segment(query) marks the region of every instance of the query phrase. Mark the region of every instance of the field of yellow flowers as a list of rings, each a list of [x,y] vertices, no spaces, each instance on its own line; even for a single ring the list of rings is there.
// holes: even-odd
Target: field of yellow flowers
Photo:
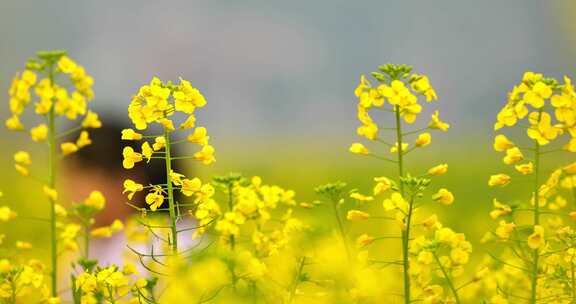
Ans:
[[[233,173],[202,180],[176,164],[193,162],[209,167],[219,156],[202,121],[202,109],[210,105],[201,92],[185,79],[165,80],[154,77],[131,96],[126,96],[127,114],[133,125],[106,140],[122,140],[122,181],[118,188],[133,214],[126,220],[113,220],[109,225],[100,225],[97,217],[111,207],[99,189],[90,189],[82,201],[70,202],[57,178],[74,156],[93,145],[92,132],[104,127],[97,113],[91,110],[94,79],[64,51],[40,52],[17,72],[8,93],[10,114],[4,126],[43,146],[41,156],[12,146],[14,168],[29,185],[29,191],[42,193],[47,212],[40,218],[33,217],[16,202],[1,201],[0,222],[42,221],[48,246],[36,258],[20,253],[37,245],[23,239],[16,239],[9,228],[1,234],[0,279],[0,303],[11,303],[337,303],[576,303],[576,163],[570,153],[576,152],[576,92],[568,75],[559,80],[534,72],[526,72],[512,89],[494,121],[494,141],[485,143],[501,154],[503,165],[493,168],[494,175],[482,177],[493,190],[493,209],[484,219],[492,228],[476,241],[442,223],[443,210],[468,199],[456,196],[442,182],[441,176],[450,174],[449,165],[439,160],[424,167],[418,160],[436,135],[449,137],[450,124],[439,113],[443,105],[428,76],[408,65],[385,64],[361,77],[354,93],[358,102],[349,106],[358,115],[357,141],[350,144],[348,151],[383,169],[381,174],[363,176],[373,184],[370,189],[359,189],[343,180],[321,185],[309,185],[317,193],[317,200],[302,202],[289,185],[269,185],[263,177]],[[111,249],[124,252],[121,264],[104,261],[95,252],[102,241],[122,235],[122,244]],[[163,168],[151,177],[135,171],[156,164]],[[518,183],[519,190],[511,197],[506,191]],[[184,144],[195,151],[190,154],[182,153]],[[2,193],[10,193],[10,186],[5,186]],[[423,115],[424,107],[433,115]],[[320,213],[323,221],[313,219]]]

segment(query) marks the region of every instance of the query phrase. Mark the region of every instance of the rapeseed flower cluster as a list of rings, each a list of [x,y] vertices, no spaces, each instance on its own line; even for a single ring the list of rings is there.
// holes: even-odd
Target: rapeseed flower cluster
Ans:
[[[73,153],[91,144],[88,129],[101,128],[101,123],[97,114],[89,109],[89,103],[94,97],[92,76],[88,75],[83,67],[68,57],[64,51],[37,52],[37,58],[29,60],[24,71],[16,75],[9,90],[9,106],[11,115],[6,122],[6,127],[11,130],[18,131],[28,131],[32,141],[37,142],[47,143],[48,165],[48,177],[42,178],[31,174],[32,156],[26,151],[18,151],[14,154],[15,170],[23,176],[29,176],[42,183],[40,187],[50,202],[50,212],[48,220],[50,224],[51,248],[51,269],[52,297],[57,297],[57,283],[58,255],[61,249],[77,251],[75,240],[80,229],[78,225],[69,222],[64,208],[59,203],[59,197],[56,188],[57,164],[60,158]],[[43,122],[27,128],[22,121],[22,116],[28,108]],[[78,133],[76,141],[61,141],[66,137]],[[71,121],[77,125],[67,129],[63,128],[66,121]],[[21,242],[19,248],[31,247],[27,242]]]
[[[427,104],[437,100],[437,95],[427,76],[412,73],[412,66],[389,64],[379,67],[379,71],[371,74],[378,83],[374,87],[366,77],[362,76],[354,94],[358,97],[358,118],[362,124],[357,130],[358,135],[372,142],[385,145],[396,158],[389,158],[385,152],[375,152],[360,143],[354,143],[350,148],[350,152],[371,157],[395,164],[398,170],[396,178],[383,176],[374,178],[374,187],[371,195],[364,195],[354,192],[349,197],[363,205],[380,201],[384,212],[393,216],[378,215],[374,216],[367,212],[354,209],[347,212],[348,221],[362,221],[372,217],[389,219],[395,222],[402,251],[402,258],[398,262],[403,278],[403,297],[405,304],[417,300],[433,303],[447,301],[459,302],[458,290],[453,279],[464,272],[460,270],[468,262],[472,247],[462,234],[457,234],[437,221],[435,215],[427,220],[429,224],[415,224],[424,220],[418,212],[425,203],[435,202],[441,205],[451,205],[455,199],[454,194],[446,188],[438,188],[426,196],[432,185],[432,178],[447,172],[448,164],[440,164],[417,176],[410,175],[406,169],[406,155],[431,144],[432,137],[429,131],[436,130],[447,131],[450,126],[439,118],[439,111],[434,111],[428,124],[415,130],[405,130],[416,122],[423,109],[422,100]],[[393,128],[385,128],[370,116],[371,112],[391,112]],[[361,234],[356,241],[360,247],[366,248],[378,240],[394,239],[395,237],[381,237]],[[433,284],[432,274],[436,273],[441,268],[440,284]],[[409,136],[416,136],[412,143],[408,140]],[[387,136],[380,135],[387,130],[391,134]],[[386,140],[391,137],[393,141]]]
[[[576,152],[575,128],[576,124],[576,93],[569,77],[564,77],[564,83],[535,72],[526,72],[520,84],[515,86],[509,94],[507,102],[498,114],[494,129],[500,132],[506,129],[518,129],[526,136],[517,136],[511,139],[506,134],[496,134],[493,146],[495,151],[504,153],[503,163],[511,167],[511,172],[495,174],[489,178],[488,185],[492,187],[504,187],[516,179],[522,180],[529,179],[531,186],[524,197],[519,198],[519,202],[505,202],[493,199],[494,210],[489,215],[499,223],[494,232],[486,235],[483,241],[508,244],[494,257],[497,262],[492,266],[507,275],[498,280],[497,296],[505,300],[511,301],[516,298],[523,298],[532,303],[570,303],[576,301],[574,267],[571,255],[574,246],[572,225],[569,220],[575,201],[573,179],[575,164],[564,165],[556,163],[552,159],[543,157],[551,153]],[[513,274],[519,278],[511,279],[512,274],[509,268],[515,268]],[[558,168],[546,172],[549,167]]]
[[[186,80],[180,79],[180,84],[164,83],[158,78],[154,77],[149,84],[141,87],[128,106],[128,115],[137,130],[127,129],[122,131],[121,139],[132,141],[137,140],[143,142],[140,151],[136,151],[131,147],[124,147],[123,152],[123,168],[132,169],[138,163],[158,159],[165,162],[166,172],[166,183],[155,185],[143,185],[130,179],[124,181],[124,190],[130,201],[136,192],[146,191],[145,202],[149,207],[151,211],[169,211],[170,224],[166,227],[170,229],[169,244],[174,255],[178,255],[178,233],[177,224],[184,216],[180,209],[182,204],[175,199],[175,191],[179,191],[183,196],[192,198],[190,204],[196,207],[205,204],[214,206],[212,198],[214,191],[213,186],[208,183],[202,183],[199,178],[188,178],[172,169],[172,161],[179,159],[194,159],[206,165],[215,162],[214,149],[209,143],[209,137],[205,127],[196,125],[196,109],[202,108],[207,104],[204,96]],[[174,156],[170,146],[185,142],[192,143],[199,146],[199,151],[195,152],[193,156]],[[160,126],[162,130],[161,134],[153,135],[143,135],[137,131],[146,130],[152,124]],[[182,140],[176,140],[175,133],[179,131],[187,133],[186,138]],[[176,123],[178,119],[182,119],[180,123]],[[164,202],[169,201],[166,208]]]

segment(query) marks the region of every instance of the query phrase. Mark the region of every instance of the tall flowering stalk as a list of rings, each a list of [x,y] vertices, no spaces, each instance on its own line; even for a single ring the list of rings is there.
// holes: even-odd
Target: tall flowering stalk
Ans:
[[[171,82],[164,83],[159,78],[153,78],[149,85],[142,86],[137,94],[133,98],[128,108],[128,115],[137,130],[146,130],[151,123],[161,127],[162,132],[156,135],[143,135],[131,129],[122,130],[122,140],[143,140],[140,152],[136,152],[132,147],[123,148],[123,168],[132,169],[136,163],[144,161],[160,160],[164,161],[166,172],[166,183],[145,186],[129,179],[124,181],[124,193],[128,193],[128,199],[132,199],[136,192],[147,190],[145,201],[152,211],[169,211],[169,225],[162,228],[169,229],[169,245],[174,256],[179,254],[178,238],[179,231],[176,223],[184,217],[179,207],[186,207],[195,206],[209,199],[214,193],[213,187],[209,184],[204,184],[197,178],[189,179],[172,169],[173,160],[184,159],[193,159],[208,165],[215,161],[214,149],[209,143],[209,137],[205,127],[196,126],[195,109],[206,106],[206,101],[203,95],[186,80],[180,79],[179,85]],[[179,156],[173,155],[172,146],[186,142],[196,144],[201,148],[192,156]],[[175,191],[179,191],[185,196],[194,198],[193,202],[181,204],[176,200]],[[188,133],[185,140],[178,140],[175,134],[179,131]],[[168,206],[163,208],[165,200],[169,201]],[[177,124],[176,119],[181,119],[181,123]]]
[[[416,299],[430,301],[439,299],[443,292],[442,287],[420,286],[418,295],[413,295],[414,288],[411,276],[418,277],[418,282],[423,282],[433,264],[442,269],[442,277],[448,286],[454,301],[460,302],[452,273],[458,268],[467,263],[471,247],[462,234],[457,234],[448,228],[444,228],[436,219],[435,215],[416,225],[416,213],[423,204],[422,198],[431,181],[429,177],[444,174],[448,168],[445,163],[432,168],[426,174],[419,176],[412,176],[406,171],[407,163],[406,156],[412,151],[428,146],[431,142],[431,136],[428,130],[437,130],[446,131],[450,126],[439,119],[438,111],[433,113],[431,122],[427,126],[413,130],[406,129],[415,123],[418,115],[422,110],[422,106],[418,101],[420,96],[429,103],[437,99],[435,91],[430,84],[427,76],[412,73],[412,66],[389,64],[379,67],[379,72],[371,73],[378,83],[375,88],[363,75],[354,94],[359,98],[358,109],[358,118],[362,124],[357,130],[358,135],[372,142],[384,145],[396,158],[373,152],[361,143],[353,143],[350,148],[351,153],[372,157],[396,165],[397,169],[396,181],[385,177],[375,177],[374,196],[386,194],[383,206],[386,211],[395,211],[394,218],[400,226],[402,255],[401,261],[391,261],[387,264],[401,264],[403,276],[404,302],[409,304]],[[432,195],[432,200],[449,206],[454,200],[453,194],[444,187]],[[383,112],[392,114],[393,127],[382,127],[370,116],[370,112]],[[347,219],[355,221],[371,218],[371,214],[358,210],[349,210]],[[358,240],[358,244],[363,247],[377,240],[395,238],[391,236],[375,237],[367,235],[361,235]],[[360,202],[374,201],[374,197],[352,192],[351,197]],[[395,142],[388,142],[380,135],[381,131],[390,131]],[[408,140],[409,136],[418,134],[411,145]],[[449,248],[448,255],[444,257],[441,248]],[[422,232],[417,234],[416,226],[427,228]],[[411,260],[412,255],[416,261]]]
[[[58,163],[60,158],[75,152],[91,143],[87,129],[102,127],[97,114],[88,109],[88,104],[94,94],[92,89],[93,79],[85,72],[84,68],[67,57],[65,51],[37,52],[37,58],[29,60],[24,71],[16,75],[9,90],[10,99],[9,103],[12,115],[6,122],[6,127],[11,130],[22,131],[27,130],[20,118],[33,103],[33,111],[43,122],[29,129],[31,139],[36,142],[42,142],[47,144],[48,163],[48,175],[45,179],[35,176],[35,180],[42,182],[44,192],[48,198],[50,211],[49,215],[51,248],[51,275],[52,285],[51,292],[54,297],[58,294],[58,262],[59,242],[68,238],[70,234],[59,235],[59,216],[63,214],[63,209],[58,203],[58,194],[55,188],[56,184]],[[30,154],[25,151],[19,151],[14,156],[16,169],[22,176],[30,176],[29,166],[31,162]],[[79,121],[79,125],[63,131],[64,120]],[[79,132],[76,142],[62,142],[62,138]]]
[[[507,103],[498,114],[494,130],[515,129],[525,133],[525,137],[519,136],[513,141],[503,134],[499,134],[495,137],[494,150],[505,153],[503,163],[513,166],[514,175],[530,178],[531,182],[524,204],[516,205],[508,204],[495,200],[491,217],[500,221],[494,234],[497,241],[507,242],[516,257],[507,263],[511,267],[516,267],[529,274],[530,280],[527,287],[529,303],[548,302],[548,297],[561,296],[563,288],[558,288],[560,276],[554,279],[551,269],[566,268],[559,263],[551,267],[550,262],[555,258],[560,259],[573,245],[574,232],[571,228],[562,224],[568,213],[562,210],[566,205],[565,195],[560,191],[562,187],[573,189],[572,177],[574,165],[546,172],[550,166],[558,166],[547,156],[552,153],[569,152],[576,152],[576,94],[570,79],[564,76],[564,85],[552,78],[548,78],[539,73],[527,72],[519,85],[515,86],[509,94]],[[488,184],[493,187],[503,187],[509,184],[513,178],[508,174],[491,175]],[[576,279],[570,279],[568,284],[573,302],[576,301]],[[527,222],[521,219],[521,213],[530,214],[531,220]],[[518,294],[510,293],[503,296],[518,298]],[[574,265],[568,268],[568,273],[574,273]],[[518,293],[527,288],[518,288]],[[558,250],[561,254],[557,254],[554,250]]]

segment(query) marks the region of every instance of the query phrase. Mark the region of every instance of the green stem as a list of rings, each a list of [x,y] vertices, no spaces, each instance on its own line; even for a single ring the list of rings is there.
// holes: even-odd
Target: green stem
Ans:
[[[57,154],[57,141],[54,104],[53,104],[48,115],[49,143],[49,187],[55,190],[56,181],[57,163],[58,159]],[[51,274],[52,286],[51,292],[53,297],[57,297],[58,283],[58,268],[57,245],[56,210],[56,202],[50,198],[50,220],[51,242],[51,264],[52,270]],[[48,75],[50,86],[54,88],[54,62],[50,61],[48,64]]]
[[[228,208],[231,213],[233,210],[234,204],[233,199],[232,188],[232,184],[229,184],[228,187]],[[235,237],[232,233],[229,237],[230,245],[231,250],[234,251],[235,247]]]
[[[89,220],[87,220],[84,226],[85,231],[84,232],[84,247],[85,251],[84,256],[85,259],[89,259],[90,241],[90,230],[91,226],[89,222]]]
[[[535,141],[534,156],[534,186],[533,190],[534,208],[533,226],[539,225],[540,217],[540,213],[539,198],[538,194],[539,190],[540,148],[539,142]],[[537,301],[537,286],[538,274],[539,254],[538,249],[534,249],[533,254],[533,259],[531,285],[531,292],[530,303],[535,304]]]
[[[171,246],[173,254],[176,255],[178,254],[178,246],[176,220],[176,209],[173,192],[173,187],[170,173],[172,172],[171,165],[171,160],[170,141],[169,132],[166,128],[164,131],[165,142],[166,140],[165,149],[166,153],[165,153],[167,192],[169,204],[169,210],[171,230],[171,240],[172,238]]]
[[[433,255],[440,269],[444,276],[449,287],[454,297],[455,301],[456,304],[460,304],[460,301],[457,290],[455,287],[446,270],[443,266],[436,253],[434,252],[433,251]]]
[[[301,278],[303,269],[305,264],[306,257],[302,256],[299,261],[299,263],[295,277],[290,291],[288,303],[292,303],[295,296],[296,290]]]
[[[346,253],[349,264],[352,260],[351,252],[349,247],[344,228],[344,225],[340,216],[340,214],[338,210],[338,205],[337,207],[338,202],[334,200],[332,203],[335,218],[336,218],[339,233],[342,241],[345,248]]]
[[[408,304],[411,303],[410,288],[411,290],[410,284],[409,267],[410,269],[409,254],[410,229],[413,207],[413,199],[410,200],[409,208],[405,223],[406,227],[402,232],[402,256],[404,291],[404,303]],[[397,157],[400,193],[404,197],[405,193],[402,179],[404,176],[404,163],[402,147],[403,141],[402,126],[401,121],[400,108],[397,104],[395,107],[395,116],[397,143]]]
[[[16,292],[16,288],[17,288],[15,283],[13,279],[11,282],[11,302],[12,304],[16,304],[17,303],[16,298],[17,293]]]

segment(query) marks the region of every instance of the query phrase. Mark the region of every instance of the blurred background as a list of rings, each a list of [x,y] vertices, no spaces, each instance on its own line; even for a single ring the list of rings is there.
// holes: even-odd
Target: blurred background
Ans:
[[[496,0],[474,1],[233,1],[53,1],[1,0],[0,5],[0,117],[3,122],[8,116],[7,91],[13,76],[37,50],[64,49],[94,77],[96,97],[93,106],[103,119],[127,121],[127,106],[132,95],[155,75],[167,80],[188,79],[206,95],[209,105],[198,114],[200,124],[207,126],[217,153],[217,164],[208,168],[197,168],[197,174],[205,178],[233,171],[262,176],[265,181],[295,189],[301,201],[316,200],[313,187],[339,179],[367,193],[374,177],[395,174],[395,169],[384,163],[350,154],[347,147],[356,140],[356,102],[353,91],[361,74],[371,72],[384,63],[406,63],[414,66],[417,73],[428,74],[438,93],[439,101],[433,105],[452,126],[448,133],[433,135],[433,145],[409,156],[410,167],[417,174],[438,163],[449,162],[450,174],[437,180],[455,193],[456,202],[453,207],[439,211],[456,229],[470,233],[472,239],[478,238],[490,224],[487,213],[495,195],[505,198],[514,194],[487,188],[487,177],[504,169],[500,155],[492,151],[493,122],[511,87],[519,81],[526,70],[538,71],[559,78],[566,74],[574,76],[576,60],[576,3],[572,1],[500,1]],[[21,134],[13,134],[0,127],[1,188],[5,193],[5,202],[42,213],[48,207],[38,202],[17,199],[29,191],[29,181],[17,176],[12,167],[12,154],[19,149],[40,149]],[[26,229],[28,237],[40,237],[35,229]],[[427,113],[420,122],[427,123],[429,117]]]

